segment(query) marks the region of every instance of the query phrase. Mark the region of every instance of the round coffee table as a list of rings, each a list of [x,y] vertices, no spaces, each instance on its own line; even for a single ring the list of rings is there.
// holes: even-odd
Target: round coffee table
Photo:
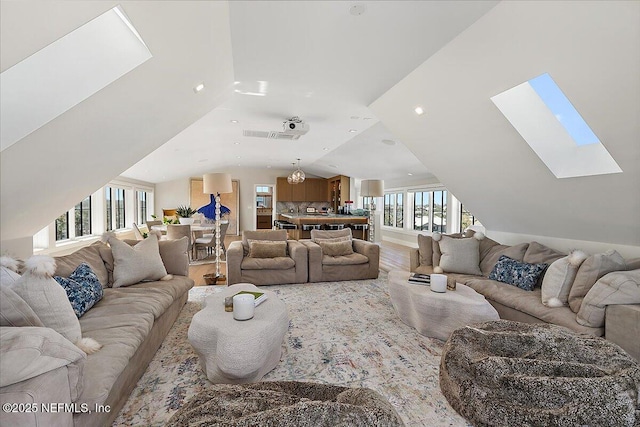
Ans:
[[[495,309],[483,296],[467,286],[458,283],[455,290],[448,290],[444,293],[433,292],[428,285],[408,283],[410,273],[405,271],[390,271],[388,278],[389,292],[394,309],[396,313],[404,323],[415,328],[421,334],[429,337],[447,340],[455,329],[474,323],[499,319],[499,315]]]
[[[194,315],[188,331],[188,338],[199,357],[201,366],[210,381],[214,383],[246,383],[259,381],[265,374],[277,366],[280,360],[283,340],[288,328],[289,319],[286,306],[274,293],[247,283],[240,283],[228,287],[222,291],[206,298],[204,308]],[[264,292],[268,299],[256,307],[253,319],[242,321],[234,320],[232,312],[226,312],[224,306],[225,297],[234,295],[242,290]]]

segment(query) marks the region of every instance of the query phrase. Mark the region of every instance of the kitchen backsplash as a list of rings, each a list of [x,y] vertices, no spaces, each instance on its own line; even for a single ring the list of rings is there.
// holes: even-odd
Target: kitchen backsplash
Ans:
[[[318,212],[322,212],[330,207],[330,202],[276,202],[276,209],[278,213],[290,213],[293,209],[293,213],[305,213],[307,208],[311,207],[315,208]]]

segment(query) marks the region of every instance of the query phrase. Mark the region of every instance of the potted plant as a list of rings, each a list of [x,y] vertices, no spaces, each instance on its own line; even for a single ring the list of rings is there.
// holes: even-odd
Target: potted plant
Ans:
[[[189,225],[194,223],[194,219],[192,217],[197,211],[188,206],[179,206],[176,210],[176,214],[178,215],[180,224],[189,224]]]

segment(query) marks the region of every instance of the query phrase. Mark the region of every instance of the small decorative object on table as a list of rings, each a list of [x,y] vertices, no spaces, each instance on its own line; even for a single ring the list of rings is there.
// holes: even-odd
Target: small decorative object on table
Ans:
[[[267,299],[267,295],[266,294],[262,292],[248,291],[241,291],[236,294],[236,295],[240,295],[245,294],[253,295],[255,299],[254,302],[255,308]]]
[[[227,296],[224,301],[225,311],[228,312],[232,312],[233,310],[233,297],[231,296]]]
[[[442,293],[446,292],[447,288],[447,276],[442,274],[432,274],[431,277],[431,282],[430,286],[432,291]]]
[[[248,320],[254,317],[255,305],[255,299],[254,295],[247,293],[243,294],[237,294],[233,296],[233,316],[235,320]]]

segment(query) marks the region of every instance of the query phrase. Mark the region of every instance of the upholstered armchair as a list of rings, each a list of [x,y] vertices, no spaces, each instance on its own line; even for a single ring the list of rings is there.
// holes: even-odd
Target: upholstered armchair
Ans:
[[[229,285],[244,282],[260,285],[297,283],[306,283],[308,279],[308,262],[306,245],[294,240],[287,240],[287,230],[260,230],[258,231],[244,231],[242,241],[231,242],[227,251],[227,280]]]
[[[356,280],[377,278],[379,273],[379,264],[380,250],[377,244],[362,240],[352,238],[351,230],[347,228],[342,230],[311,230],[311,240],[299,240],[308,248],[309,266],[309,282]]]

